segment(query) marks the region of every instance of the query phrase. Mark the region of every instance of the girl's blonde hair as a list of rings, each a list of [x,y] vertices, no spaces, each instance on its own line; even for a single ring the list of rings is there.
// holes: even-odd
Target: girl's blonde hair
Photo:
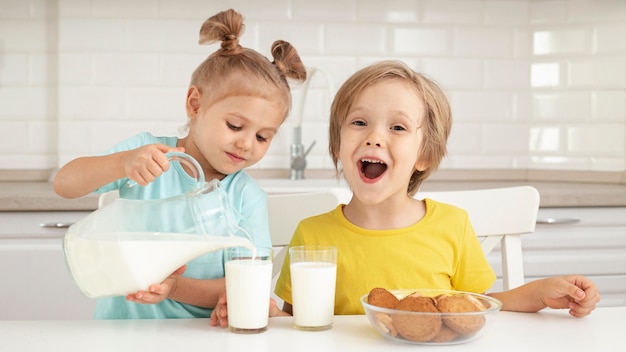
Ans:
[[[356,72],[341,86],[336,95],[331,106],[329,136],[329,151],[339,177],[340,172],[338,164],[338,159],[340,147],[340,132],[355,101],[367,87],[386,80],[398,80],[408,84],[415,89],[424,105],[424,118],[420,125],[424,136],[420,149],[415,151],[419,159],[427,167],[424,171],[415,170],[411,176],[407,191],[410,196],[414,195],[423,181],[436,170],[447,151],[446,146],[452,123],[451,111],[447,97],[437,84],[423,75],[414,71],[401,61],[381,61]]]
[[[306,70],[296,50],[290,43],[280,40],[274,42],[271,49],[273,61],[269,61],[265,56],[252,49],[242,47],[239,43],[239,39],[244,30],[243,15],[231,9],[212,16],[204,22],[200,30],[199,44],[211,44],[221,40],[221,47],[202,62],[192,75],[190,85],[196,85],[202,94],[202,99],[210,104],[232,95],[245,95],[266,98],[273,101],[283,108],[283,119],[287,117],[291,106],[291,93],[287,78],[299,82],[306,80]]]

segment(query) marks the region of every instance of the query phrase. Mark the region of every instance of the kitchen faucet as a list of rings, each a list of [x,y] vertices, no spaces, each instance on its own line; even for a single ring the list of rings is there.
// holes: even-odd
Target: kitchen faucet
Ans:
[[[304,108],[310,85],[314,75],[319,72],[323,75],[326,81],[329,93],[331,96],[333,91],[332,82],[328,73],[318,68],[313,67],[309,67],[306,81],[305,81],[299,105],[299,109],[293,129],[293,142],[290,149],[290,179],[295,180],[304,179],[304,170],[306,167],[306,157],[316,143],[315,139],[305,151],[305,149],[302,143],[302,123]]]

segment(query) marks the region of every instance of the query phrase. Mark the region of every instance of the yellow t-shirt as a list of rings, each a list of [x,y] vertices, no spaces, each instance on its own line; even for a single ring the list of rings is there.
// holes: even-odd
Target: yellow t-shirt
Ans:
[[[343,214],[343,204],[327,213],[305,219],[300,222],[291,241],[290,246],[315,244],[336,246],[338,250],[337,255],[337,274],[335,304],[335,315],[365,314],[359,299],[373,288],[380,287],[389,289],[402,288],[429,288],[446,289],[482,293],[491,287],[496,277],[486,258],[465,211],[454,206],[426,199],[426,214],[420,221],[406,228],[386,230],[370,230],[358,227],[349,222]],[[292,303],[289,263],[289,257],[287,253],[274,293],[288,303]]]

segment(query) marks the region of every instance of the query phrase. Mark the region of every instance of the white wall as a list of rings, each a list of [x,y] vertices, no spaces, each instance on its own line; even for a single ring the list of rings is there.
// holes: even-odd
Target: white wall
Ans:
[[[441,168],[564,169],[590,171],[626,171],[626,0],[397,0],[377,1],[355,0],[52,0],[0,0],[0,169],[51,169],[77,156],[98,153],[127,137],[144,130],[174,136],[185,122],[184,98],[191,73],[217,46],[197,46],[198,31],[203,21],[214,13],[232,7],[245,15],[246,30],[241,43],[268,55],[272,41],[286,39],[297,47],[306,65],[320,67],[330,73],[335,89],[354,71],[373,61],[389,58],[400,59],[439,82],[451,98],[455,122],[449,145],[450,153]],[[308,168],[332,168],[327,152],[327,117],[331,96],[318,76],[304,108],[303,143],[318,141],[308,159]],[[264,168],[288,168],[292,115],[283,127],[265,159],[254,167]],[[294,101],[297,105],[302,89],[294,88]]]

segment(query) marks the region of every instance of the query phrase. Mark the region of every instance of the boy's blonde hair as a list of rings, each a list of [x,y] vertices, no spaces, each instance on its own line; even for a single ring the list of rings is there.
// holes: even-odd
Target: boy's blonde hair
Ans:
[[[287,117],[291,106],[291,93],[287,78],[300,82],[306,80],[306,70],[296,50],[290,43],[280,40],[274,42],[271,49],[273,61],[269,61],[265,56],[252,49],[242,47],[239,43],[239,37],[244,32],[243,15],[231,9],[212,16],[204,22],[200,30],[199,44],[211,44],[221,40],[221,48],[212,54],[193,72],[190,84],[198,87],[205,102],[212,104],[224,98],[235,95],[245,95],[265,98],[274,102],[283,108],[283,119]]]
[[[335,166],[338,176],[341,171],[338,166],[338,159],[340,147],[340,132],[355,101],[367,87],[385,80],[399,80],[415,88],[424,104],[424,118],[421,124],[423,139],[420,149],[415,151],[422,163],[428,167],[423,171],[415,170],[411,176],[407,191],[410,196],[414,195],[423,181],[436,170],[447,151],[446,146],[452,123],[451,111],[447,97],[437,84],[423,75],[414,71],[402,62],[389,60],[373,64],[356,72],[341,86],[336,95],[331,106],[329,136],[329,151]]]

